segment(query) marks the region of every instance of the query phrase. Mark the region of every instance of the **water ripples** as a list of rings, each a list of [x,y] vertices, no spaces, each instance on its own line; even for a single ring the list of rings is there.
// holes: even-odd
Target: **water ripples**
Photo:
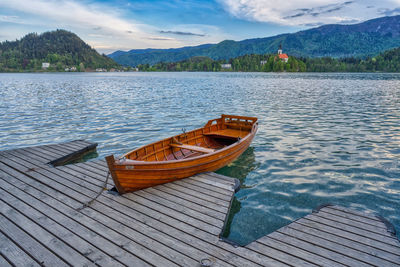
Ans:
[[[190,129],[200,127],[209,119],[228,113],[256,116],[260,119],[259,131],[252,145],[241,158],[218,172],[241,179],[242,188],[236,195],[241,207],[233,218],[229,238],[244,244],[277,229],[306,214],[319,205],[326,203],[333,203],[361,210],[377,211],[400,229],[400,74],[341,74],[202,73],[79,73],[74,74],[0,74],[0,150],[80,139],[86,139],[99,143],[98,151],[100,158],[112,153],[120,155],[136,147],[181,132],[183,128]]]

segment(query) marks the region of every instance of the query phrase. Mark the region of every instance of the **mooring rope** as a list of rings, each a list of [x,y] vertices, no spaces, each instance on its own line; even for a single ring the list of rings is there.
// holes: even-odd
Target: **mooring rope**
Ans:
[[[107,190],[106,186],[110,175],[110,171],[109,170],[105,181],[101,189],[94,198],[93,198],[87,202],[85,203],[80,207],[75,210],[80,211],[83,209],[87,207],[91,204],[101,195],[104,190]]]

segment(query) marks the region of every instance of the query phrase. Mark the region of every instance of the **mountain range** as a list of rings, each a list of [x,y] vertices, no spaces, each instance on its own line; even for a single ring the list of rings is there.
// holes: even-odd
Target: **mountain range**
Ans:
[[[250,39],[240,41],[226,40],[216,44],[206,44],[197,46],[168,49],[135,49],[128,51],[117,51],[108,55],[118,63],[127,66],[136,66],[142,64],[148,64],[152,65],[161,62],[174,62],[184,60],[196,56],[205,56],[215,60],[228,59],[248,54],[262,54],[275,53],[280,45],[282,45],[284,52],[297,57],[331,57],[335,58],[350,57],[366,57],[376,55],[386,50],[398,47],[400,46],[400,15],[396,16],[384,17],[369,20],[358,24],[346,25],[331,24],[289,34],[282,34],[270,37]]]

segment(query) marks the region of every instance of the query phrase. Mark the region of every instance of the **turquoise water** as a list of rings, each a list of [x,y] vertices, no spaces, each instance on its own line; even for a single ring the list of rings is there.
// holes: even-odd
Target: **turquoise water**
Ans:
[[[371,210],[379,213],[400,229],[400,74],[301,74],[239,73],[66,73],[62,74],[0,74],[0,150],[80,139],[85,139],[99,143],[98,152],[100,158],[112,153],[120,154],[147,143],[182,132],[182,128],[191,129],[200,127],[209,119],[217,117],[222,113],[257,116],[259,120],[259,131],[251,146],[240,159],[218,172],[238,178],[242,181],[242,188],[236,195],[240,208],[234,215],[229,236],[234,241],[245,244],[311,212],[313,208],[325,203],[333,203],[361,210]]]

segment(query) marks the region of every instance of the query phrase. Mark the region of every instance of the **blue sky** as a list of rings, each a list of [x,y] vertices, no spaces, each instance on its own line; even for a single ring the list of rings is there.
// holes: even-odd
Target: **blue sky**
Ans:
[[[79,35],[83,40],[102,53],[108,53],[118,50],[124,50],[146,48],[171,48],[196,45],[207,43],[216,43],[226,39],[235,40],[272,36],[277,34],[293,32],[329,23],[350,24],[360,22],[377,17],[400,14],[400,0],[383,0],[379,1],[365,0],[287,0],[283,1],[269,0],[218,0],[190,1],[176,0],[169,1],[153,0],[135,1],[125,0],[0,0],[0,41],[18,39],[30,32],[40,33],[48,30],[61,29],[69,30]]]

